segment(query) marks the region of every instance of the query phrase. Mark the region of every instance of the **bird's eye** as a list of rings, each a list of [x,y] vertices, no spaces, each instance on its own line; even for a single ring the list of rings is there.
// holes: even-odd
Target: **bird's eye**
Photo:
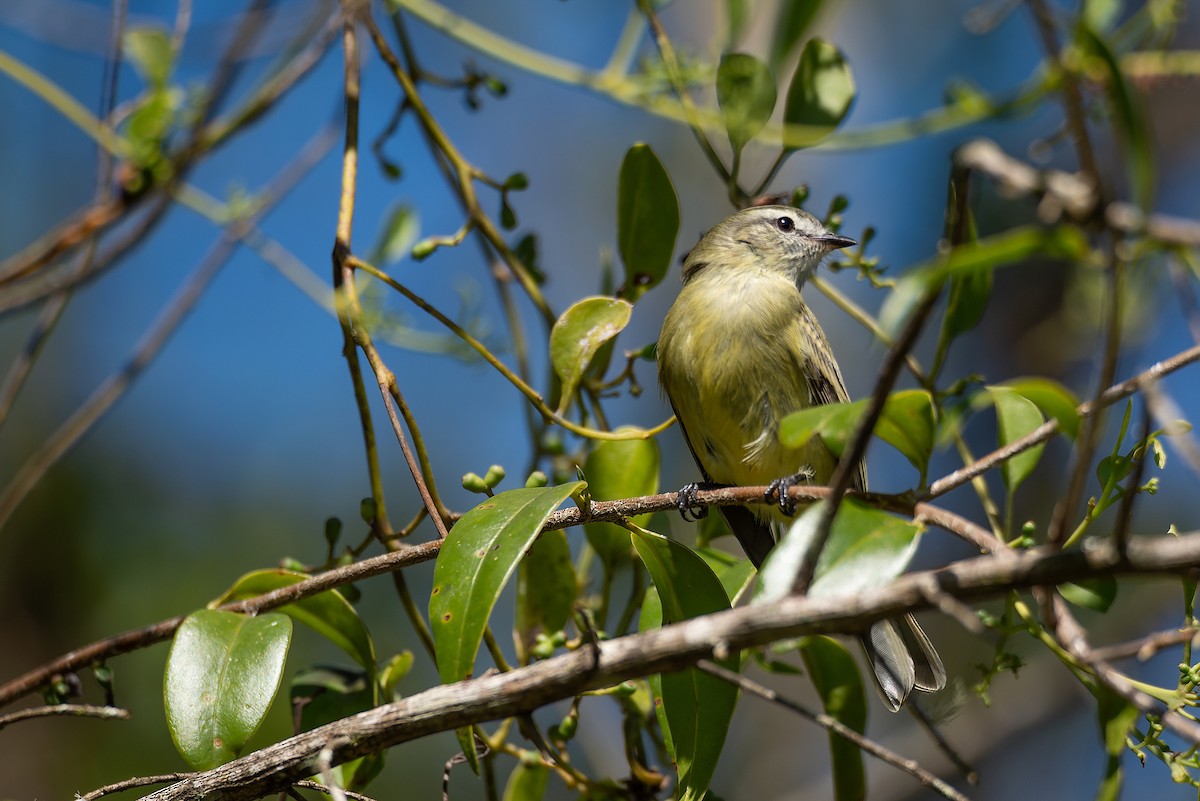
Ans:
[[[776,219],[775,223],[778,230],[785,233],[793,231],[795,227],[794,221],[791,217],[783,216]]]

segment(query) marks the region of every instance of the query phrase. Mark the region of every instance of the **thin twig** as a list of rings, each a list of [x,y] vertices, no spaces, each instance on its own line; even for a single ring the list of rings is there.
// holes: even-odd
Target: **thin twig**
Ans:
[[[130,712],[125,709],[113,706],[104,706],[80,704],[65,704],[61,704],[32,707],[0,716],[0,729],[21,721],[36,718],[56,716],[87,717],[103,719],[111,719],[126,720],[131,717]]]
[[[1051,439],[1060,429],[1057,420],[1051,419],[1025,436],[996,450],[932,483],[922,497],[926,499],[936,498],[986,472],[997,465],[1028,449]],[[1134,377],[1113,385],[1100,394],[1096,400],[1083,403],[1075,410],[1085,418],[1132,395],[1149,384],[1188,365],[1200,360],[1200,343],[1156,364]]]
[[[970,801],[967,797],[933,774],[923,768],[916,760],[904,758],[875,741],[867,737],[826,713],[813,711],[765,686],[709,660],[699,660],[697,668],[760,698],[795,713],[835,734],[883,762],[911,775],[923,785],[944,797],[956,801]]]
[[[123,368],[100,385],[84,403],[29,457],[0,494],[0,529],[28,494],[46,474],[112,407],[155,358],[186,317],[232,254],[247,229],[248,221],[235,220],[226,229],[143,336]],[[332,142],[326,130],[314,137],[268,186],[249,220],[261,219],[323,157]]]
[[[1169,647],[1189,642],[1196,642],[1200,637],[1200,628],[1190,627],[1182,629],[1178,629],[1156,632],[1128,642],[1092,648],[1092,655],[1100,660],[1111,661],[1129,658],[1136,658],[1141,662],[1147,661],[1160,651]]]
[[[157,784],[166,784],[180,781],[192,775],[192,774],[180,772],[141,777],[135,777],[99,788],[81,796],[77,796],[76,801],[96,801],[105,796],[141,787]]]

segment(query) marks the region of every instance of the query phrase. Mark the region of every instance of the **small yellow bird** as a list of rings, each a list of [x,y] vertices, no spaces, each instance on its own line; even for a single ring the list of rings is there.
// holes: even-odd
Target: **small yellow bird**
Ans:
[[[800,295],[802,286],[828,253],[856,243],[825,228],[813,215],[790,207],[774,205],[749,208],[731,215],[705,234],[683,261],[683,288],[666,316],[657,347],[659,378],[706,483],[720,485],[770,485],[766,499],[779,501],[754,507],[721,507],[722,512],[746,554],[758,568],[776,542],[771,523],[786,523],[794,512],[786,490],[802,479],[826,485],[838,461],[818,437],[799,448],[786,447],[778,438],[779,423],[788,413],[823,404],[849,401],[840,370],[819,323]],[[913,689],[930,693],[944,688],[947,677],[941,660],[912,615],[876,623],[860,637],[885,700],[893,711],[898,710]],[[698,484],[683,489],[679,508],[686,515]],[[867,485],[862,464],[851,486],[862,491]]]

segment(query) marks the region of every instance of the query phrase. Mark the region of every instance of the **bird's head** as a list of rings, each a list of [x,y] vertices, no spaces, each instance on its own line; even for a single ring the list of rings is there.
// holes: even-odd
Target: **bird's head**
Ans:
[[[812,215],[804,211],[786,206],[771,205],[748,208],[729,216],[705,234],[684,260],[683,277],[685,282],[698,271],[705,268],[778,271],[800,286],[815,270],[825,256],[834,250],[855,245],[855,240],[831,232]]]

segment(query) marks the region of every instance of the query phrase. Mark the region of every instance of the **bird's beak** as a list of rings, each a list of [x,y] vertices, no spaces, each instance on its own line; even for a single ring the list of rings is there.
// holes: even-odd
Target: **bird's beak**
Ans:
[[[850,238],[833,234],[829,234],[823,236],[815,237],[815,240],[830,251],[854,246],[858,242]]]

